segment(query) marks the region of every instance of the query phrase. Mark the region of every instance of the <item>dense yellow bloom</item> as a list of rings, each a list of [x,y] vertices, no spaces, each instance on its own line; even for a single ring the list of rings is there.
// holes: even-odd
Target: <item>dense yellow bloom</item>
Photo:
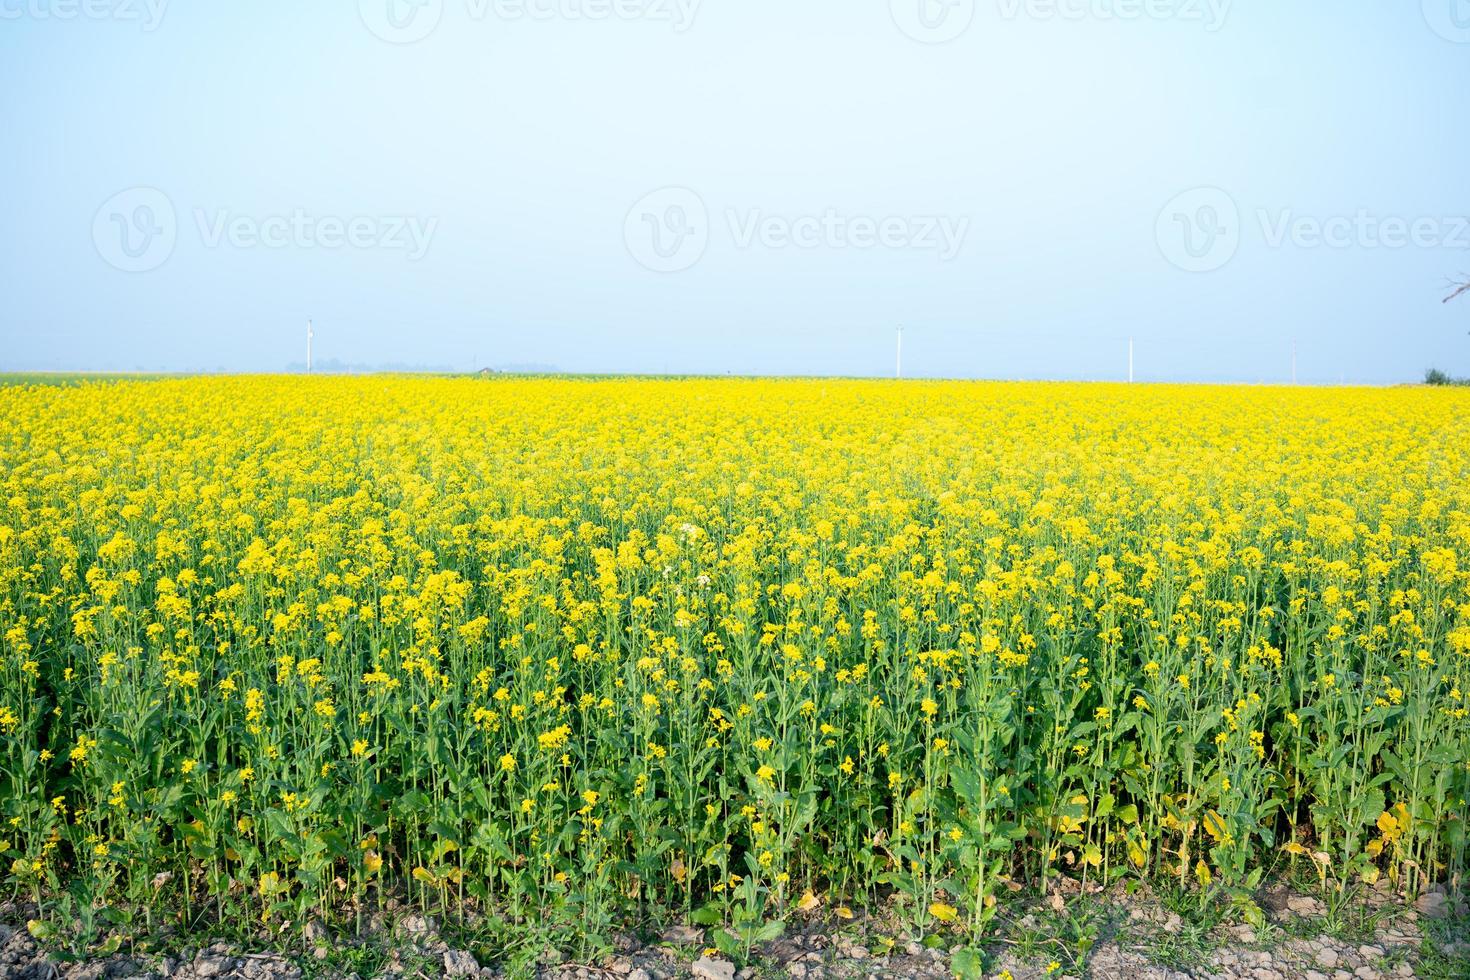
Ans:
[[[1019,881],[1106,867],[1127,875],[1238,879],[1302,826],[1334,853],[1286,852],[1342,875],[1439,874],[1462,865],[1470,701],[1470,391],[721,380],[550,380],[276,377],[0,389],[0,768],[18,780],[4,849],[28,887],[73,873],[67,862],[97,849],[165,867],[201,870],[157,888],[237,888],[242,866],[267,907],[334,881],[357,904],[364,874],[417,898],[475,873],[504,887],[573,893],[591,909],[664,894],[699,905],[746,882],[775,921],[796,898],[789,882],[852,881],[860,867],[913,884],[903,908],[917,920],[974,921],[999,891],[975,846],[1000,825],[1013,835],[1006,868]],[[301,847],[360,838],[371,827],[384,836],[350,857]],[[957,898],[944,883],[972,881],[981,893]]]

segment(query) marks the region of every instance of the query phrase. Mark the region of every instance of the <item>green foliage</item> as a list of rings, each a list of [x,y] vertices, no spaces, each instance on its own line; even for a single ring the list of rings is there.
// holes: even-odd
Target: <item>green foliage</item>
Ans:
[[[705,383],[200,380],[157,384],[5,389],[0,402],[0,840],[8,887],[41,908],[37,929],[83,950],[101,935],[147,933],[161,913],[176,922],[349,923],[399,898],[458,923],[474,913],[542,923],[587,957],[629,925],[693,920],[742,963],[809,909],[895,905],[909,933],[970,945],[992,930],[1005,896],[1070,877],[1090,887],[1162,882],[1200,911],[1261,923],[1254,895],[1267,868],[1283,862],[1336,895],[1386,876],[1411,891],[1464,874],[1470,747],[1470,506],[1464,417],[1450,393],[1148,392],[1102,397],[1096,390],[797,385]],[[1097,933],[1081,923],[1064,960],[1083,961]],[[707,417],[668,400],[674,385],[708,407]],[[1286,398],[1307,422],[1283,435]]]

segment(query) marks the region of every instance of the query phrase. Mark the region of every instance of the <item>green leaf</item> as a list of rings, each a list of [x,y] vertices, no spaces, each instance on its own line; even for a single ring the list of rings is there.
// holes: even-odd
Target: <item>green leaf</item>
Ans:
[[[711,926],[721,924],[724,918],[722,910],[712,905],[706,905],[696,910],[691,914],[690,919],[693,924],[705,926]]]
[[[715,945],[724,955],[733,957],[741,950],[741,941],[728,930],[722,928],[713,930],[711,937]]]
[[[966,947],[956,951],[952,956],[950,966],[953,973],[957,980],[983,980],[984,974],[984,954],[979,950],[972,947]]]

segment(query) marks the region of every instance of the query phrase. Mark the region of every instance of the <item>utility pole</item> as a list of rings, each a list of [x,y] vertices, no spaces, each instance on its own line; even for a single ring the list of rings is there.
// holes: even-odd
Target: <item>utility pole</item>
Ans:
[[[902,371],[903,337],[904,327],[900,324],[897,329],[897,344],[896,367],[896,379],[902,379],[903,376]]]
[[[306,373],[311,376],[313,367],[312,362],[312,343],[314,335],[313,330],[312,321],[308,319],[306,335]]]

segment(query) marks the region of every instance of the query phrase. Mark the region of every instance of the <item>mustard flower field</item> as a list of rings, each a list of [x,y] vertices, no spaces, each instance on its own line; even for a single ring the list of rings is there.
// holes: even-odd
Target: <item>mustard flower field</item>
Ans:
[[[40,929],[72,930],[129,916],[272,922],[360,916],[391,897],[452,917],[474,909],[559,918],[592,936],[631,921],[697,922],[733,957],[810,911],[843,919],[885,904],[914,932],[980,936],[1009,893],[1044,894],[1058,879],[1157,882],[1219,896],[1251,920],[1263,874],[1293,873],[1342,889],[1387,878],[1407,893],[1464,879],[1470,770],[1470,391],[827,381],[257,377],[0,387],[0,866],[6,891],[36,907]]]

